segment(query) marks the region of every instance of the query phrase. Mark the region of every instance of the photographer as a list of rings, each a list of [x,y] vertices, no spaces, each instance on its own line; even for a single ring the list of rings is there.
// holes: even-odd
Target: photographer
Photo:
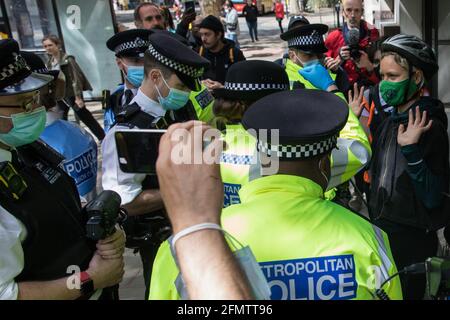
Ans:
[[[359,86],[363,85],[367,87],[378,83],[379,79],[377,75],[366,51],[368,46],[379,38],[379,32],[375,27],[362,20],[362,16],[364,12],[362,0],[343,0],[343,14],[345,21],[342,29],[337,29],[330,33],[326,39],[325,44],[328,49],[327,56],[329,57],[326,62],[329,69],[336,70],[341,65],[347,73],[351,85],[357,82]]]
[[[49,83],[53,80],[51,76],[33,73],[19,53],[18,43],[13,40],[1,40],[0,45],[0,69],[5,71],[0,74],[0,174],[1,178],[0,195],[0,285],[0,299],[113,299],[117,296],[111,289],[105,289],[119,284],[123,275],[123,263],[124,237],[122,232],[116,232],[109,237],[96,243],[89,240],[86,236],[86,218],[81,213],[79,195],[72,179],[58,166],[62,158],[55,151],[37,139],[44,129],[46,116],[45,108],[42,101],[48,98]]]

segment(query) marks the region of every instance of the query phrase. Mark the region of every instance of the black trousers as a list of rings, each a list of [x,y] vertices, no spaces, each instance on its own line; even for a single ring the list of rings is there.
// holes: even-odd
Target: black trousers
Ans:
[[[247,24],[249,31],[250,36],[253,42],[255,39],[258,40],[257,25],[257,21],[247,21]]]
[[[283,20],[279,18],[276,19],[278,22],[281,33],[284,33],[282,25],[282,22]]]
[[[398,271],[414,263],[424,262],[427,258],[436,256],[438,247],[438,240],[436,232],[425,232],[424,230],[406,227],[402,227],[397,230],[387,227],[383,228],[382,222],[381,225],[377,223],[388,235],[391,249]],[[420,300],[424,297],[426,282],[426,278],[425,274],[420,274],[416,275],[401,275],[400,277],[403,295],[404,300]]]

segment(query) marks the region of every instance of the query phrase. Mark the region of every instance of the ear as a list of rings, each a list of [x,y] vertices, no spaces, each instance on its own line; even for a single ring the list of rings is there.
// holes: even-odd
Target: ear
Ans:
[[[291,48],[290,50],[289,48],[288,53],[290,60],[294,61],[296,58],[295,53]]]
[[[124,67],[124,66],[123,62],[120,58],[116,57],[116,63],[118,67],[118,68],[122,70]]]
[[[422,70],[416,69],[414,75],[414,80],[417,85],[419,85],[423,82],[425,81],[424,75]]]
[[[148,76],[152,82],[156,83],[161,76],[161,71],[158,69],[151,69],[148,74]]]

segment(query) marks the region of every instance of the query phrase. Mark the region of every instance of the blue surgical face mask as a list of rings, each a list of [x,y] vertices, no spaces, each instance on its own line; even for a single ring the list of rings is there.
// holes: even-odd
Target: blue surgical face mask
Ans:
[[[312,65],[320,64],[320,61],[317,59],[313,59],[315,60],[311,60],[307,62],[304,62],[303,65],[305,68],[309,66],[314,66]]]
[[[163,81],[169,90],[169,94],[165,97],[162,96],[157,86],[155,84],[155,87],[158,93],[158,100],[159,102],[165,110],[177,110],[185,106],[186,104],[189,100],[190,93],[170,87],[167,83],[163,76],[161,75]]]
[[[125,64],[123,65],[127,66],[127,71],[126,78],[135,88],[139,88],[141,86],[144,76],[144,67],[142,66],[129,66]]]
[[[7,133],[0,134],[0,141],[9,146],[14,147],[19,147],[33,142],[39,138],[45,127],[46,119],[46,111],[44,107],[40,107],[30,112],[25,112],[14,114],[10,116],[0,116],[0,118],[4,118],[11,119],[13,124],[13,128]]]

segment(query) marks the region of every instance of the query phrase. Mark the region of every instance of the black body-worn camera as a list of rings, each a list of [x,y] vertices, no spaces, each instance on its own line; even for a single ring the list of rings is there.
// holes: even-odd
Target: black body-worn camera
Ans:
[[[86,205],[83,209],[88,219],[86,226],[86,236],[91,239],[96,241],[104,239],[114,233],[116,223],[122,224],[126,218],[126,214],[123,209],[120,208],[121,202],[120,196],[116,192],[109,190],[104,190],[97,197]]]

